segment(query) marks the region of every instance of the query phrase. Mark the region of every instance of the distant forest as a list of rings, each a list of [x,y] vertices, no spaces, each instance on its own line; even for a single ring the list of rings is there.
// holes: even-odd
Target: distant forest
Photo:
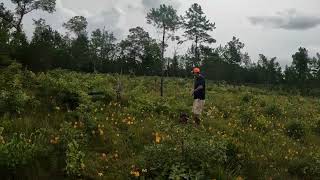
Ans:
[[[105,29],[97,29],[92,32],[87,31],[88,22],[84,16],[75,16],[62,25],[69,32],[63,35],[48,25],[44,19],[34,20],[35,29],[32,38],[28,40],[24,31],[22,23],[25,15],[34,11],[45,11],[51,13],[55,11],[56,0],[37,1],[33,0],[11,0],[15,6],[15,10],[9,10],[0,2],[0,66],[5,67],[14,61],[21,63],[24,67],[35,72],[40,72],[58,68],[84,72],[115,73],[155,76],[189,77],[192,67],[200,67],[207,78],[211,80],[239,84],[245,83],[275,85],[282,85],[303,89],[318,87],[320,83],[320,53],[315,57],[309,57],[307,48],[299,47],[296,53],[292,55],[292,64],[282,69],[276,57],[267,57],[261,53],[258,60],[252,60],[247,52],[242,49],[246,46],[236,37],[230,37],[231,41],[224,45],[216,45],[216,38],[209,34],[216,29],[215,23],[208,20],[200,5],[195,3],[184,14],[179,15],[174,7],[166,5],[151,9],[146,15],[146,22],[161,32],[161,40],[157,40],[141,27],[130,28],[128,37],[121,40],[117,39],[112,32]],[[188,41],[191,45],[185,54],[178,54],[176,50],[172,57],[165,57],[164,55],[169,43],[173,44],[177,47]],[[184,31],[183,35],[177,37],[177,31]]]

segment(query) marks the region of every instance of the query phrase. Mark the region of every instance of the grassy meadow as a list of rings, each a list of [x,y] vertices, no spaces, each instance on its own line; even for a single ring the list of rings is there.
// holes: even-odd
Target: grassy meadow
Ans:
[[[179,123],[180,113],[190,114],[193,101],[190,92],[193,86],[192,79],[166,78],[163,98],[159,97],[160,77],[141,77],[100,74],[88,74],[59,70],[35,74],[22,68],[19,64],[14,64],[0,71],[0,179],[201,179],[320,179],[320,99],[288,94],[284,92],[243,86],[232,86],[207,82],[207,99],[200,126],[196,127],[191,119],[187,125]],[[122,95],[117,98],[117,91]]]

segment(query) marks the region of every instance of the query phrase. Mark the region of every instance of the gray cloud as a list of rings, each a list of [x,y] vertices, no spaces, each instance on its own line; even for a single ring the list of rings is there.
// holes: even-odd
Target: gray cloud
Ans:
[[[176,8],[179,8],[181,6],[181,2],[178,0],[142,0],[142,3],[145,8],[145,9],[149,10],[148,9],[159,7],[162,4],[167,4],[171,5]]]
[[[278,12],[277,15],[273,16],[259,16],[249,17],[249,21],[254,25],[260,25],[265,27],[269,27],[278,29],[295,30],[305,30],[314,28],[320,25],[320,17],[318,16],[305,15],[297,12],[295,9],[291,9],[283,12]]]
[[[87,17],[88,23],[89,21],[88,31],[90,32],[98,28],[102,29],[104,28],[111,31],[115,34],[116,37],[120,37],[123,35],[123,31],[122,28],[119,27],[119,23],[121,19],[122,14],[121,9],[118,9],[114,7],[109,10],[102,11],[101,13],[95,14],[97,15]]]

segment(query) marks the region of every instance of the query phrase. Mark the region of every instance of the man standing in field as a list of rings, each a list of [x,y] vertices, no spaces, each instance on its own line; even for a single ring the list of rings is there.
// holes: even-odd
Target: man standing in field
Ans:
[[[194,116],[194,120],[197,125],[200,125],[200,116],[203,110],[205,101],[205,79],[201,73],[199,68],[194,68],[192,72],[195,77],[194,88],[193,92],[192,90],[192,95],[194,96],[194,100],[193,107],[192,111]]]

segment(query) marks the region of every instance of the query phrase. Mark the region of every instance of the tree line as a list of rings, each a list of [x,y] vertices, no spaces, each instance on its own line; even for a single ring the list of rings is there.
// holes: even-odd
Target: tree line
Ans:
[[[258,60],[253,61],[244,49],[245,44],[234,36],[226,45],[212,46],[217,41],[209,34],[217,28],[215,23],[210,22],[200,5],[195,2],[183,15],[179,15],[174,7],[164,4],[150,10],[146,16],[146,23],[151,25],[160,31],[162,36],[161,40],[157,40],[141,27],[136,27],[129,29],[129,34],[122,40],[117,39],[114,34],[106,29],[97,29],[89,33],[87,29],[88,23],[86,17],[76,15],[62,25],[68,32],[63,34],[49,26],[44,19],[33,20],[35,28],[31,40],[28,40],[22,26],[23,18],[28,14],[34,11],[45,11],[51,13],[55,11],[55,0],[11,0],[15,6],[15,10],[9,10],[0,2],[0,66],[7,66],[13,60],[20,62],[27,68],[36,72],[46,71],[51,69],[60,68],[86,72],[116,73],[155,76],[162,76],[162,84],[164,76],[186,77],[190,76],[190,72],[193,67],[200,67],[207,78],[216,81],[225,81],[229,83],[246,83],[295,86],[300,88],[311,87],[317,87],[320,81],[320,53],[315,57],[310,57],[306,48],[300,47],[296,53],[292,55],[292,64],[282,69],[276,57],[270,57],[260,54]],[[191,45],[186,53],[178,54],[176,48],[171,58],[164,55],[169,43],[177,47],[188,41]],[[184,31],[182,35],[177,31]]]

